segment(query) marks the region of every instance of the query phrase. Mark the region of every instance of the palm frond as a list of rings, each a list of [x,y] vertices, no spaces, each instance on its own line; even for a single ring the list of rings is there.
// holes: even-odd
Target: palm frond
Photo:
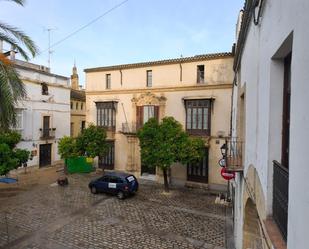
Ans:
[[[26,96],[25,88],[23,83],[19,77],[18,73],[14,67],[14,65],[5,63],[0,59],[0,128],[5,130],[10,128],[11,126],[16,124],[16,119],[15,108],[16,104]]]
[[[28,36],[22,31],[15,27],[11,26],[11,25],[0,22],[0,29],[7,34],[10,35],[14,36],[17,40],[23,43],[33,56],[35,56],[38,52],[39,51],[37,47],[30,37]]]
[[[0,40],[2,40],[8,43],[9,44],[20,53],[23,58],[28,61],[30,59],[27,53],[23,48],[19,46],[18,41],[13,38],[1,32],[0,33]]]
[[[25,0],[5,0],[7,1],[14,2],[22,6],[24,6]]]

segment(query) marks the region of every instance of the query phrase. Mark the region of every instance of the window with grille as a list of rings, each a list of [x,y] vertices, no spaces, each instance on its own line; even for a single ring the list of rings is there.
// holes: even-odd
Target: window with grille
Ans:
[[[110,89],[111,87],[111,74],[106,74],[106,89]]]
[[[152,70],[147,70],[147,87],[151,87],[152,85]]]
[[[189,134],[211,135],[210,134],[211,112],[210,110],[211,108],[211,100],[209,99],[201,99],[199,100],[186,100],[185,104],[186,108],[186,129]]]
[[[115,129],[116,121],[116,102],[98,102],[96,103],[97,111],[97,126],[99,126],[111,129]]]

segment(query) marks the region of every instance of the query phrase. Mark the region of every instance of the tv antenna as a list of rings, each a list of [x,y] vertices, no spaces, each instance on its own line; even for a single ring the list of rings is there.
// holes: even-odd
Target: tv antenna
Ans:
[[[48,27],[50,28],[46,28],[43,30],[48,32],[48,66],[50,70],[51,64],[51,54],[55,51],[51,50],[51,32],[54,30],[56,30],[56,28],[54,28]]]

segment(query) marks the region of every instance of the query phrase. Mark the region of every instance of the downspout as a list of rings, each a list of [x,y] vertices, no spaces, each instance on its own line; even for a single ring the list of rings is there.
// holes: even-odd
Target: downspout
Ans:
[[[122,70],[120,68],[119,72],[120,70],[120,81],[121,87],[123,83],[122,80]]]
[[[179,63],[180,69],[180,82],[182,82],[182,65],[183,64]]]

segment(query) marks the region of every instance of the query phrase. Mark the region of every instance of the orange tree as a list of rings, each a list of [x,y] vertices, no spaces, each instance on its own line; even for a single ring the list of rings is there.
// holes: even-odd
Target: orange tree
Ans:
[[[12,131],[9,131],[5,132],[0,132],[0,175],[6,175],[10,171],[17,168],[28,162],[29,157],[30,153],[28,150],[26,150],[16,148],[16,144],[21,140],[21,136],[19,133]]]
[[[155,118],[150,119],[138,132],[137,135],[140,141],[142,163],[150,167],[159,167],[163,172],[165,192],[169,192],[169,187],[167,177],[167,172],[170,168],[172,164],[178,162],[184,164],[196,162],[202,159],[203,155],[204,141],[199,138],[191,138],[183,129],[181,124],[172,117],[165,117],[160,124]]]

